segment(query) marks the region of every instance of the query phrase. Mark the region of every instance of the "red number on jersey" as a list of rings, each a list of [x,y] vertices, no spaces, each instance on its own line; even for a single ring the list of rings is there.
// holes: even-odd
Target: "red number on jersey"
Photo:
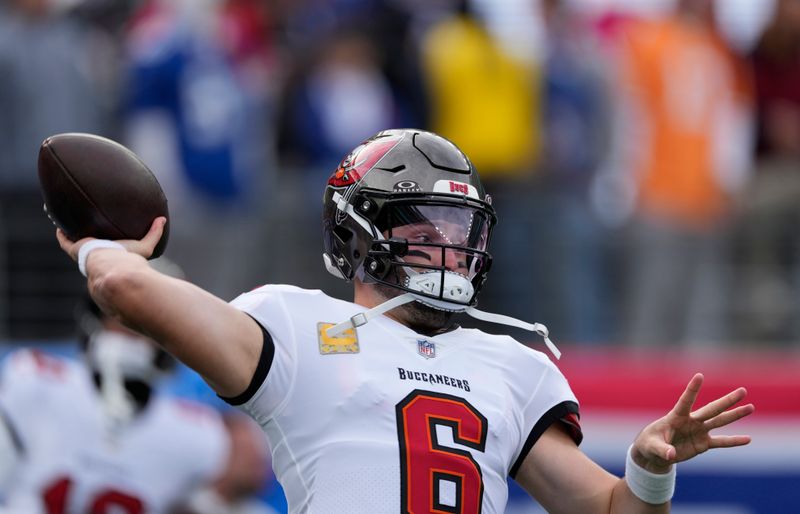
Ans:
[[[92,503],[91,514],[107,514],[121,512],[125,512],[131,514],[141,514],[144,510],[141,500],[117,491],[108,491],[96,497]]]
[[[468,451],[440,445],[437,435],[437,426],[446,426],[452,429],[454,442],[481,452],[485,451],[488,423],[486,418],[464,399],[446,394],[419,390],[415,390],[399,403],[396,407],[401,464],[401,512],[411,514],[477,514],[481,512],[484,487],[480,466]]]
[[[55,481],[43,491],[43,499],[47,510],[47,514],[64,514],[66,510],[67,496],[72,483],[70,479],[66,478],[62,478]]]
[[[136,498],[117,491],[110,490],[100,494],[92,500],[89,514],[109,514],[114,513],[141,514],[145,511],[142,501]],[[69,478],[64,477],[52,482],[43,492],[43,497],[47,510],[47,514],[67,514],[67,501],[72,482]]]

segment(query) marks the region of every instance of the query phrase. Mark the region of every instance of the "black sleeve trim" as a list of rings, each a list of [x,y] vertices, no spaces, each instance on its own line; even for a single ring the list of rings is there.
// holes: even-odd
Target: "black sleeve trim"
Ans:
[[[262,330],[263,336],[263,345],[258,364],[251,381],[246,390],[240,394],[234,397],[225,397],[218,395],[222,400],[231,405],[236,406],[242,405],[251,399],[262,385],[266,379],[274,358],[275,349],[274,342],[271,336],[268,332],[258,321],[253,318]]]
[[[544,432],[548,428],[555,422],[559,421],[571,415],[578,415],[579,411],[577,403],[570,401],[565,401],[556,405],[546,412],[536,423],[528,436],[518,457],[514,463],[509,473],[510,478],[515,478],[516,475],[525,458],[536,442]],[[582,439],[582,435],[579,431],[577,432],[569,431],[578,446]]]

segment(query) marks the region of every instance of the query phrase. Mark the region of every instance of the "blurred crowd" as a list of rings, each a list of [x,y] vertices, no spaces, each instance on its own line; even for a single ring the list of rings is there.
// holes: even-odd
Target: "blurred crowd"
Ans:
[[[75,309],[84,297],[84,280],[54,242],[52,226],[43,213],[36,168],[38,147],[45,137],[60,132],[93,132],[118,140],[138,153],[155,173],[169,198],[171,233],[166,255],[179,264],[188,279],[227,300],[264,283],[291,283],[345,297],[350,287],[326,274],[321,260],[321,198],[326,178],[350,149],[381,128],[418,127],[448,136],[472,158],[493,198],[499,221],[490,246],[495,262],[479,308],[547,324],[558,343],[683,347],[789,346],[800,338],[800,0],[503,0],[0,0],[0,341],[75,340]],[[187,512],[264,512],[267,506],[238,500],[258,493],[279,511],[284,509],[261,439],[239,417],[224,416],[230,455],[217,479],[191,500]],[[185,372],[177,393],[195,397],[211,394],[193,373]]]
[[[9,340],[69,336],[71,303],[83,287],[80,275],[58,250],[41,206],[36,169],[37,147],[46,136],[61,132],[95,132],[117,140],[135,150],[157,175],[169,198],[172,233],[166,255],[181,265],[189,279],[227,300],[262,283],[290,283],[346,296],[348,286],[326,275],[322,264],[319,222],[324,181],[345,154],[367,136],[388,127],[419,127],[449,137],[472,158],[492,195],[499,219],[491,246],[495,261],[480,308],[546,324],[555,338],[563,343],[694,346],[790,344],[800,339],[800,0],[726,2],[706,0],[644,2],[551,0],[1,0],[0,11],[0,336]],[[761,22],[723,24],[734,7],[758,4]]]

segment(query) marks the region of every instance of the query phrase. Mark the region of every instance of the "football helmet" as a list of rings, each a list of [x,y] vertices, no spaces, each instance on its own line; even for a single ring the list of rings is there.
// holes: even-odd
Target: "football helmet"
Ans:
[[[487,249],[492,229],[496,222],[495,212],[474,167],[466,155],[451,141],[430,132],[411,129],[385,130],[366,140],[345,157],[328,180],[323,200],[324,261],[329,273],[349,281],[356,277],[365,282],[377,282],[415,295],[416,300],[436,309],[461,311],[477,302],[477,295],[485,281],[492,259]]]
[[[328,271],[338,278],[383,284],[399,290],[400,294],[353,316],[327,329],[327,337],[337,337],[345,331],[364,325],[372,318],[412,301],[440,310],[465,313],[479,320],[517,327],[538,333],[556,358],[561,354],[550,339],[546,326],[476,309],[477,295],[485,281],[492,261],[488,246],[496,215],[474,167],[466,155],[452,142],[434,133],[413,129],[384,130],[365,141],[346,156],[329,179],[323,198],[324,263]]]

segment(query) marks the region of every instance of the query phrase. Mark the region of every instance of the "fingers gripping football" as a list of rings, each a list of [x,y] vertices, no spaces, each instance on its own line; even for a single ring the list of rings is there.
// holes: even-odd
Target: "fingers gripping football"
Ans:
[[[162,239],[167,220],[165,217],[158,217],[153,222],[144,238],[140,240],[118,240],[117,242],[123,245],[128,252],[135,253],[146,258],[151,258]],[[56,236],[60,246],[73,260],[77,261],[79,252],[82,245],[95,238],[88,237],[75,241],[68,238],[66,234],[59,228],[56,232]]]

